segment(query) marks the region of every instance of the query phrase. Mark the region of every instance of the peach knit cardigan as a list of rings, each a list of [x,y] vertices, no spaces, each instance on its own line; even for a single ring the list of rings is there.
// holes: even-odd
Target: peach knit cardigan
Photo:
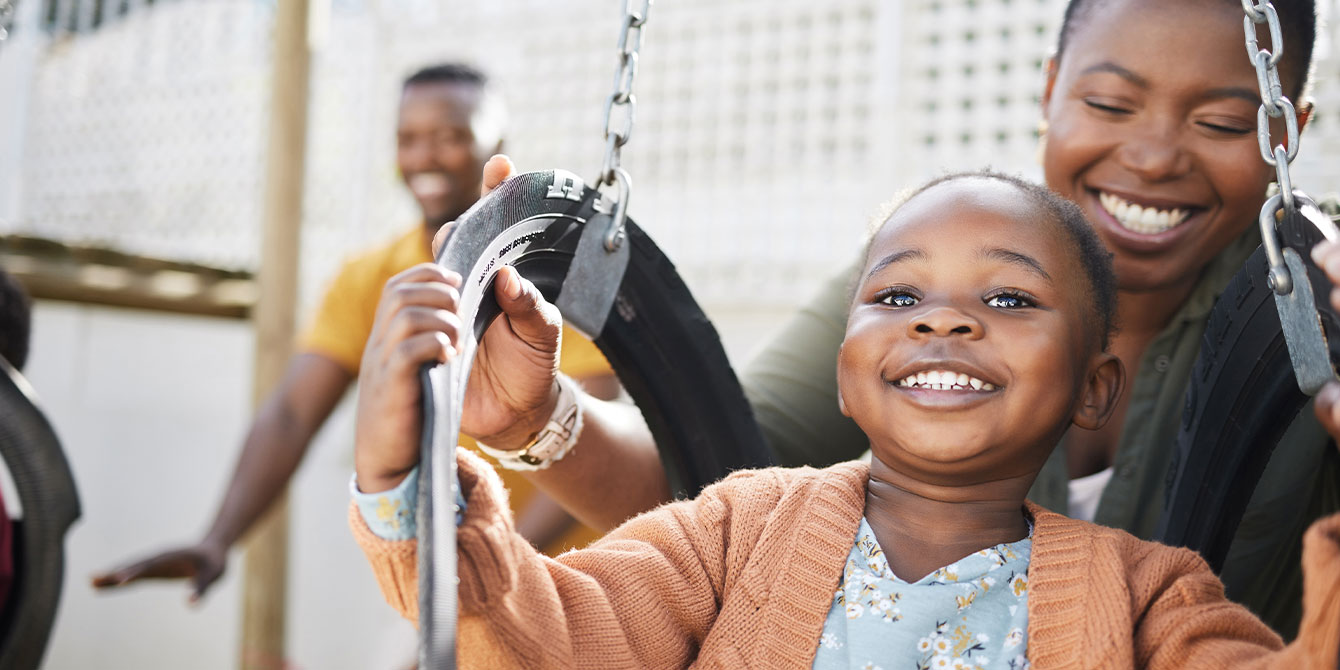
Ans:
[[[589,548],[551,559],[539,554],[513,530],[504,490],[489,465],[462,451],[458,466],[469,509],[458,534],[460,583],[459,658],[464,668],[809,668],[864,508],[868,465],[848,462],[824,469],[770,469],[739,472],[710,487],[694,500],[675,502],[633,518]],[[1034,668],[1247,668],[1334,669],[1340,656],[1340,514],[1317,522],[1305,537],[1304,616],[1298,639],[1288,646],[1244,608],[1225,600],[1220,582],[1194,552],[1139,540],[1124,532],[1066,518],[1029,503],[1035,526],[1030,573],[1028,656]],[[417,619],[417,570],[414,541],[390,542],[374,536],[351,505],[350,522],[388,601],[410,620]]]

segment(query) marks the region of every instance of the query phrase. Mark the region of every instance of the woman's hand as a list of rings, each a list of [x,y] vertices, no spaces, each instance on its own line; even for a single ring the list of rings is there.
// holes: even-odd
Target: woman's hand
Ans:
[[[1316,396],[1315,412],[1322,425],[1335,440],[1340,443],[1340,382],[1330,380]],[[1329,242],[1322,242],[1312,249],[1312,258],[1337,288],[1333,289],[1329,297],[1330,303],[1333,309],[1340,311],[1340,244]],[[1330,333],[1330,337],[1336,337],[1340,334]]]

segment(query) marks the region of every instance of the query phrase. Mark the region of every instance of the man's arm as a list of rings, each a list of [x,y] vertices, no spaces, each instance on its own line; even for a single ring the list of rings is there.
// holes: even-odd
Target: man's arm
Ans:
[[[291,359],[278,387],[261,405],[245,439],[242,452],[222,503],[207,534],[197,544],[165,551],[94,577],[93,585],[100,588],[121,586],[140,579],[153,578],[190,578],[192,582],[192,600],[198,599],[224,573],[229,549],[273,503],[285,488],[303,458],[314,435],[329,416],[354,378],[343,366],[324,356],[310,353],[296,355]]]

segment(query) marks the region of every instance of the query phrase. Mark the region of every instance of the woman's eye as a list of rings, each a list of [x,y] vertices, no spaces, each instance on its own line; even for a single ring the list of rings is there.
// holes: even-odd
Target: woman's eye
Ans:
[[[986,304],[992,307],[1008,309],[1016,309],[1031,306],[1031,302],[1021,296],[1006,294],[998,294],[987,299]]]
[[[887,294],[879,298],[878,302],[884,304],[896,307],[908,307],[916,304],[917,298],[910,294],[901,292]]]
[[[1131,113],[1129,109],[1115,105],[1109,102],[1091,99],[1084,99],[1085,104],[1094,109],[1113,114],[1123,115]]]
[[[1199,125],[1214,132],[1230,135],[1237,135],[1239,136],[1248,134],[1255,130],[1255,127],[1247,128],[1216,123],[1205,122],[1201,121]]]

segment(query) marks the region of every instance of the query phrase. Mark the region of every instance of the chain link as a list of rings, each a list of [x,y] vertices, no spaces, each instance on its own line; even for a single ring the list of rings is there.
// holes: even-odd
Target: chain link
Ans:
[[[16,8],[17,0],[0,0],[0,42],[4,41],[8,38]]]
[[[1296,108],[1284,93],[1278,68],[1284,53],[1283,33],[1277,11],[1268,0],[1241,0],[1245,14],[1243,22],[1247,54],[1256,72],[1262,102],[1257,115],[1257,131],[1260,153],[1265,163],[1275,168],[1279,194],[1267,200],[1262,209],[1259,219],[1263,240],[1269,247],[1279,247],[1275,239],[1274,223],[1277,211],[1283,210],[1290,215],[1296,211],[1297,204],[1288,167],[1297,155],[1300,147],[1299,128]],[[1268,280],[1271,287],[1278,295],[1286,295],[1292,291],[1292,281],[1280,255],[1270,254],[1271,269]],[[1284,120],[1286,140],[1282,143],[1275,142],[1271,135],[1270,122],[1272,118]],[[1261,24],[1266,24],[1270,40],[1269,48],[1262,48],[1257,38],[1257,27]]]
[[[634,127],[636,103],[633,87],[639,65],[639,54],[643,41],[643,27],[647,21],[653,0],[623,0],[623,17],[617,48],[619,61],[613,78],[613,90],[606,102],[604,116],[604,137],[606,141],[606,150],[600,174],[596,182],[597,187],[612,185],[617,187],[618,195],[610,230],[606,236],[605,247],[612,252],[623,242],[628,198],[631,193],[631,177],[621,165],[622,148],[630,138]],[[639,2],[639,6],[633,6],[633,2]]]

